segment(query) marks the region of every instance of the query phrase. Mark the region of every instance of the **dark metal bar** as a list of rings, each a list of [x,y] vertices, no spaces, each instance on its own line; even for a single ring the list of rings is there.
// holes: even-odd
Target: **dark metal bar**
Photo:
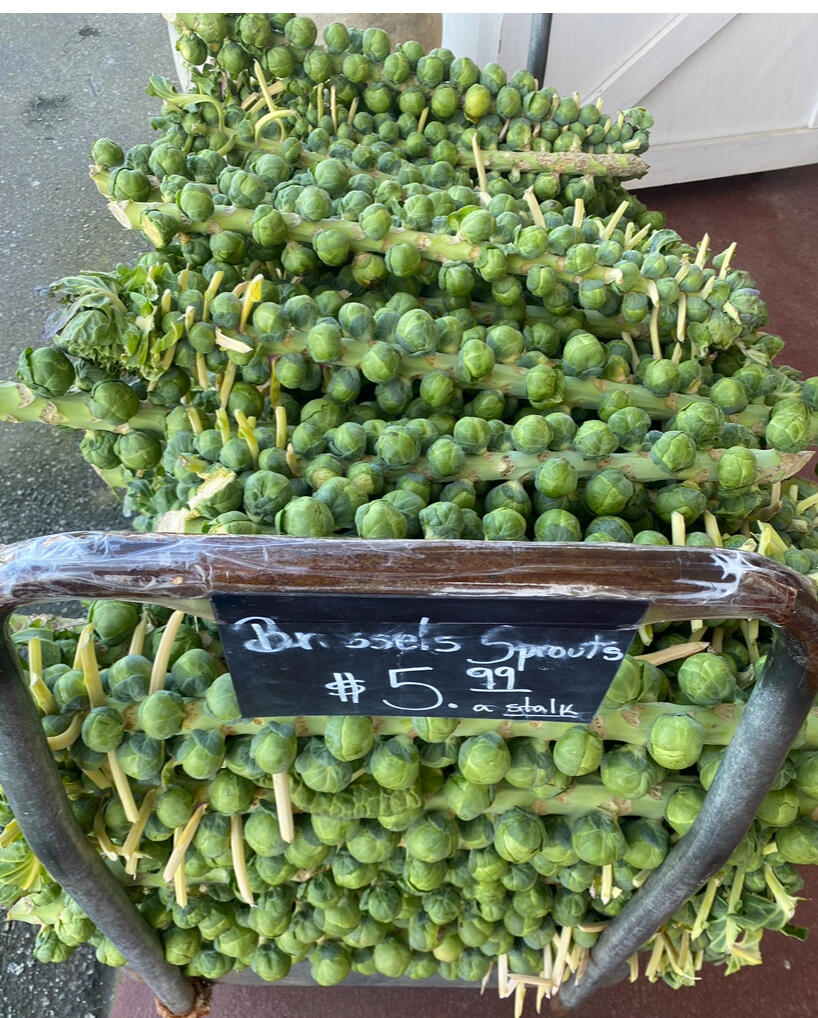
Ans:
[[[541,85],[543,84],[548,52],[550,37],[552,14],[533,14],[531,20],[531,36],[527,62],[527,69],[537,80]]]
[[[575,1009],[601,987],[615,981],[624,964],[692,895],[726,863],[752,822],[815,698],[807,678],[809,654],[803,643],[778,629],[762,675],[757,681],[700,812],[691,830],[675,845],[659,869],[653,873],[601,935],[590,954],[589,962],[580,982],[574,981],[561,989],[557,1000],[563,1009]]]
[[[90,843],[74,817],[36,709],[17,664],[16,653],[6,632],[6,615],[0,616],[0,700],[3,718],[0,727],[0,782],[28,845],[49,873],[112,941],[172,1014],[186,1015],[192,1009],[195,996],[193,986],[180,969],[167,963],[159,939]]]

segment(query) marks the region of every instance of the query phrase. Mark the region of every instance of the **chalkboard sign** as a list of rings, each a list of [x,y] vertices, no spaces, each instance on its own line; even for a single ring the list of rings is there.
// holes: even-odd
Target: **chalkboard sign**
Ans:
[[[353,714],[589,722],[594,716],[627,650],[647,606],[647,601],[590,599],[564,600],[528,597],[347,595],[301,593],[236,595],[214,593],[211,599],[243,717]]]

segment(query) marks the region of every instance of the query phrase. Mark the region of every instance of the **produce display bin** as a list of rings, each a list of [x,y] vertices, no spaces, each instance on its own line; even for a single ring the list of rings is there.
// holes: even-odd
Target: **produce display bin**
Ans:
[[[648,605],[642,624],[726,617],[760,619],[776,627],[772,650],[744,709],[717,776],[694,825],[607,928],[594,947],[583,975],[562,986],[556,1006],[575,1008],[601,986],[618,980],[627,972],[626,960],[725,863],[744,835],[806,717],[818,690],[818,665],[810,653],[818,636],[818,605],[805,578],[761,556],[726,549],[595,544],[539,544],[430,541],[375,541],[91,532],[37,538],[0,549],[0,622],[20,606],[68,598],[116,598],[164,605],[212,618],[209,596],[214,593],[325,592],[363,596],[404,595],[614,600],[640,599]],[[160,941],[91,846],[75,820],[7,632],[0,644],[0,782],[31,848],[49,872],[112,941],[172,1015],[192,1012],[196,989],[181,971],[165,962]]]

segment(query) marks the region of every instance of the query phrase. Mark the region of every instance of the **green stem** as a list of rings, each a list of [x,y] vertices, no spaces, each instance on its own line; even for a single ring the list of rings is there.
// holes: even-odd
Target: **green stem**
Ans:
[[[35,421],[51,425],[96,431],[106,431],[123,434],[133,431],[146,431],[162,434],[166,410],[154,407],[143,408],[125,424],[113,425],[92,416],[88,407],[88,396],[84,393],[70,393],[60,397],[48,398],[36,396],[22,383],[10,381],[0,381],[0,422],[13,423],[23,423]]]
[[[622,709],[600,712],[590,724],[588,729],[605,741],[646,745],[650,727],[657,718],[682,713],[696,720],[704,730],[705,742],[709,745],[727,745],[733,736],[744,709],[740,704],[722,705],[714,708],[666,703],[635,703]],[[181,734],[195,730],[221,729],[225,735],[256,734],[269,720],[293,723],[298,736],[324,735],[329,716],[306,716],[242,719],[227,723],[215,719],[205,711],[205,700],[190,700],[187,705]],[[553,721],[502,721],[483,719],[465,719],[460,721],[453,734],[460,739],[495,731],[505,738],[533,737],[543,741],[556,741],[565,731],[565,723]],[[373,719],[378,736],[413,735],[412,718],[383,716]],[[818,748],[818,708],[812,708],[795,744],[796,748]],[[124,709],[125,728],[140,729],[136,710]]]

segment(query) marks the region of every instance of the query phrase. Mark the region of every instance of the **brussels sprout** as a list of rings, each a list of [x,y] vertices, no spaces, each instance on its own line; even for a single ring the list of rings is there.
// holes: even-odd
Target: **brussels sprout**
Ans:
[[[353,761],[364,757],[372,747],[375,739],[372,719],[364,716],[345,716],[337,715],[327,719],[324,734],[324,739],[328,750],[337,759],[343,761]]]
[[[661,779],[661,773],[642,746],[621,745],[604,752],[600,767],[600,776],[603,783],[613,794],[625,798],[638,798],[648,794],[653,786]]]
[[[140,170],[126,167],[121,167],[113,171],[110,176],[109,183],[111,195],[115,200],[120,201],[146,202],[150,199],[151,191],[150,181],[146,174]]]
[[[95,752],[106,753],[116,749],[122,739],[124,731],[124,721],[122,715],[115,708],[107,706],[100,706],[92,709],[85,718],[82,725],[82,740],[88,748]]]
[[[456,850],[459,842],[459,834],[456,821],[446,813],[439,811],[430,811],[412,823],[407,830],[405,837],[407,854],[424,862],[433,863],[450,858]]]
[[[335,524],[329,508],[323,503],[310,496],[299,496],[290,500],[275,516],[275,526],[282,533],[297,537],[327,537],[333,532]]]
[[[461,744],[458,757],[458,767],[461,773],[467,780],[477,784],[494,784],[502,779],[511,764],[511,756],[504,739],[494,731],[465,739]]]
[[[153,436],[143,432],[132,431],[126,434],[117,436],[114,448],[117,457],[123,466],[131,470],[138,471],[148,470],[157,466],[161,459],[162,447],[158,439]]]
[[[179,732],[185,716],[185,704],[182,696],[175,692],[165,689],[156,691],[150,694],[140,703],[138,713],[138,722],[143,731],[153,739],[164,740],[169,738]]]
[[[735,698],[736,688],[736,680],[733,671],[722,657],[708,653],[700,653],[691,656],[683,661],[677,673],[677,678],[680,688],[690,702],[709,706],[722,702],[730,702]]]
[[[622,821],[621,830],[627,844],[627,849],[623,857],[626,863],[638,870],[655,869],[664,861],[670,846],[670,840],[667,830],[660,821],[643,818],[629,818]]]
[[[661,766],[673,770],[681,770],[694,764],[700,756],[704,742],[704,731],[701,725],[691,717],[682,714],[660,716],[651,726],[648,737],[648,750],[655,761]]]
[[[382,788],[397,790],[411,787],[418,778],[420,763],[417,749],[407,736],[399,735],[377,743],[370,756],[368,765],[370,773]]]
[[[138,732],[131,732],[126,735],[116,751],[119,764],[125,774],[137,781],[144,782],[151,782],[157,778],[164,762],[164,746],[162,742],[156,739]]]
[[[740,446],[736,446],[725,450],[718,462],[718,483],[721,490],[730,493],[738,493],[743,490],[747,489],[755,483],[757,474],[757,468],[755,458],[750,450]]]
[[[125,382],[113,380],[103,380],[94,384],[88,403],[89,409],[93,416],[110,424],[117,425],[125,423],[139,411],[139,399],[134,389]]]
[[[36,349],[26,348],[19,357],[17,374],[21,381],[37,394],[47,398],[60,396],[66,393],[74,383],[75,377],[74,366],[67,356],[57,347],[52,346]]]
[[[200,780],[209,780],[213,778],[223,762],[225,749],[224,737],[219,730],[195,730],[183,738],[175,752],[175,759],[189,777]]]
[[[597,771],[602,759],[603,749],[602,740],[582,725],[576,725],[568,728],[555,742],[553,750],[553,759],[560,771],[569,776],[579,776]]]
[[[533,813],[516,807],[503,814],[495,821],[494,848],[501,858],[513,863],[523,863],[531,861],[543,846],[543,828],[541,820]]]
[[[220,666],[213,656],[201,648],[194,647],[176,656],[171,668],[171,677],[174,690],[185,697],[197,697],[204,696],[210,686],[218,677],[220,670]]]
[[[258,805],[249,815],[244,824],[244,838],[248,845],[261,857],[270,857],[282,855],[288,844],[282,839],[276,813],[272,805],[262,800]]]
[[[775,840],[779,853],[787,862],[798,865],[812,865],[818,862],[818,823],[810,818],[806,817],[799,817],[792,824],[777,831]]]
[[[405,537],[407,533],[407,522],[405,516],[388,501],[384,499],[373,501],[360,506],[356,511],[354,520],[356,531],[360,537],[371,540],[384,539],[399,539]]]
[[[319,792],[339,792],[349,784],[353,775],[353,769],[351,765],[334,757],[321,739],[311,738],[296,758],[294,764],[295,770],[307,786]]]

